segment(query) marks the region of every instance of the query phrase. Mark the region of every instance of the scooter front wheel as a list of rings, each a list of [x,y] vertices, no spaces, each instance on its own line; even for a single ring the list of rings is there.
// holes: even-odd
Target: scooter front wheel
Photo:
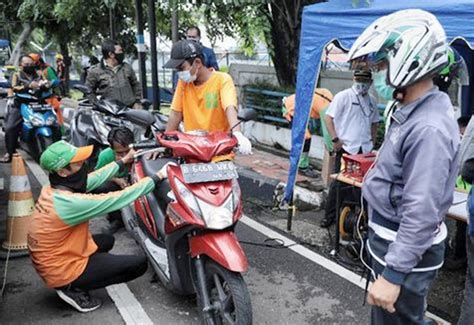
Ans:
[[[223,324],[248,325],[252,324],[252,309],[250,296],[245,282],[241,274],[230,271],[213,261],[208,259],[205,263],[205,268],[206,282],[210,304],[212,307],[212,319],[203,318],[203,324]],[[202,311],[202,301],[198,292],[198,301]]]

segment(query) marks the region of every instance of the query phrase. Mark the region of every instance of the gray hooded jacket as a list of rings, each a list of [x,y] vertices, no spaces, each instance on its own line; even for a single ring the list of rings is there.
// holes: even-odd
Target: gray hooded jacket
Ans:
[[[389,245],[388,251],[384,258],[387,265],[383,277],[399,278],[411,272],[421,259],[426,250],[431,246],[436,232],[452,202],[453,192],[459,166],[459,157],[458,153],[460,138],[459,130],[454,117],[454,112],[449,97],[434,86],[430,91],[414,102],[400,108],[393,113],[390,127],[388,131],[374,167],[368,174],[363,186],[363,195],[372,209],[376,210],[381,217],[399,225],[396,240]]]

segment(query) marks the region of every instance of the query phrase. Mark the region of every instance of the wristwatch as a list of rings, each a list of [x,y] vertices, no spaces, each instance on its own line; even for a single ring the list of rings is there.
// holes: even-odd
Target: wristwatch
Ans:
[[[339,140],[339,138],[337,137],[333,138],[332,141],[333,143],[337,143]]]

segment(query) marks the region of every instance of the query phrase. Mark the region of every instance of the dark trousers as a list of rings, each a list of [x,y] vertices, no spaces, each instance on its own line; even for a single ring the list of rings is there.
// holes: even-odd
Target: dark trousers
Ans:
[[[4,122],[5,140],[7,152],[11,157],[18,147],[18,139],[22,128],[23,120],[18,104],[13,104],[9,109],[5,117]]]
[[[74,281],[70,285],[74,288],[86,291],[102,288],[114,284],[128,282],[144,274],[148,266],[146,256],[124,255],[115,255],[108,253],[112,248],[114,244],[114,237],[110,235],[100,234],[92,236],[98,247],[97,252],[90,256],[86,268],[82,274]]]
[[[419,325],[436,324],[430,320],[424,320],[424,316],[426,307],[426,300],[431,284],[436,276],[437,270],[423,272],[413,272],[408,274],[401,286],[400,294],[395,304],[396,313],[390,313],[383,308],[372,306],[371,313],[371,324],[376,325]],[[385,256],[390,242],[379,237],[371,230],[369,230],[369,244],[372,251],[379,257]],[[444,252],[444,243],[432,246],[423,256],[421,263],[429,259],[431,265],[435,265],[439,263],[443,260]],[[371,267],[377,275],[381,275],[385,267],[372,258]]]
[[[347,201],[356,202],[360,196],[360,190],[356,188],[350,187],[341,182],[335,180],[331,184],[328,191],[328,195],[326,200],[325,219],[335,219],[336,215],[336,211],[337,191],[339,191],[340,198],[340,202]],[[336,153],[334,173],[339,173],[341,170],[341,163],[342,155],[347,152],[342,149]]]
[[[461,309],[461,314],[459,320],[458,325],[470,325],[474,324],[474,267],[474,238],[468,234],[466,238],[466,241],[468,265],[466,279],[465,283],[464,298]]]
[[[465,258],[467,253],[466,252],[466,232],[467,226],[466,222],[460,221],[456,221],[456,231],[454,241],[454,254],[455,258]]]
[[[100,194],[112,192],[121,190],[120,186],[114,182],[112,181],[107,181],[100,186],[91,192],[94,194]],[[115,221],[122,222],[122,217],[121,212],[122,211],[118,210],[117,211],[113,211],[108,213],[107,219],[111,222]]]

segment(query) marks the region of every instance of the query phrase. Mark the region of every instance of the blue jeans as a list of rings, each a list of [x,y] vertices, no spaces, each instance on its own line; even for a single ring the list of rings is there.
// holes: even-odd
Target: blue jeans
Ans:
[[[437,270],[425,272],[413,272],[408,274],[401,286],[400,294],[395,304],[396,312],[392,314],[380,307],[373,306],[371,310],[371,324],[376,325],[419,325],[436,324],[430,320],[424,320],[424,316],[426,308],[426,298],[428,294],[429,288],[437,273]],[[390,242],[378,237],[370,228],[369,233],[369,244],[372,252],[378,256],[383,258],[387,252]],[[431,265],[436,265],[438,259],[442,261],[444,254],[444,243],[435,245],[428,249],[423,258],[429,257]],[[372,268],[377,275],[381,274],[384,270],[384,266],[378,263],[375,259],[371,258]]]
[[[467,235],[466,245],[467,247],[467,252],[468,266],[465,284],[464,298],[461,309],[461,314],[459,320],[458,325],[470,325],[474,324],[474,267],[474,237]]]

